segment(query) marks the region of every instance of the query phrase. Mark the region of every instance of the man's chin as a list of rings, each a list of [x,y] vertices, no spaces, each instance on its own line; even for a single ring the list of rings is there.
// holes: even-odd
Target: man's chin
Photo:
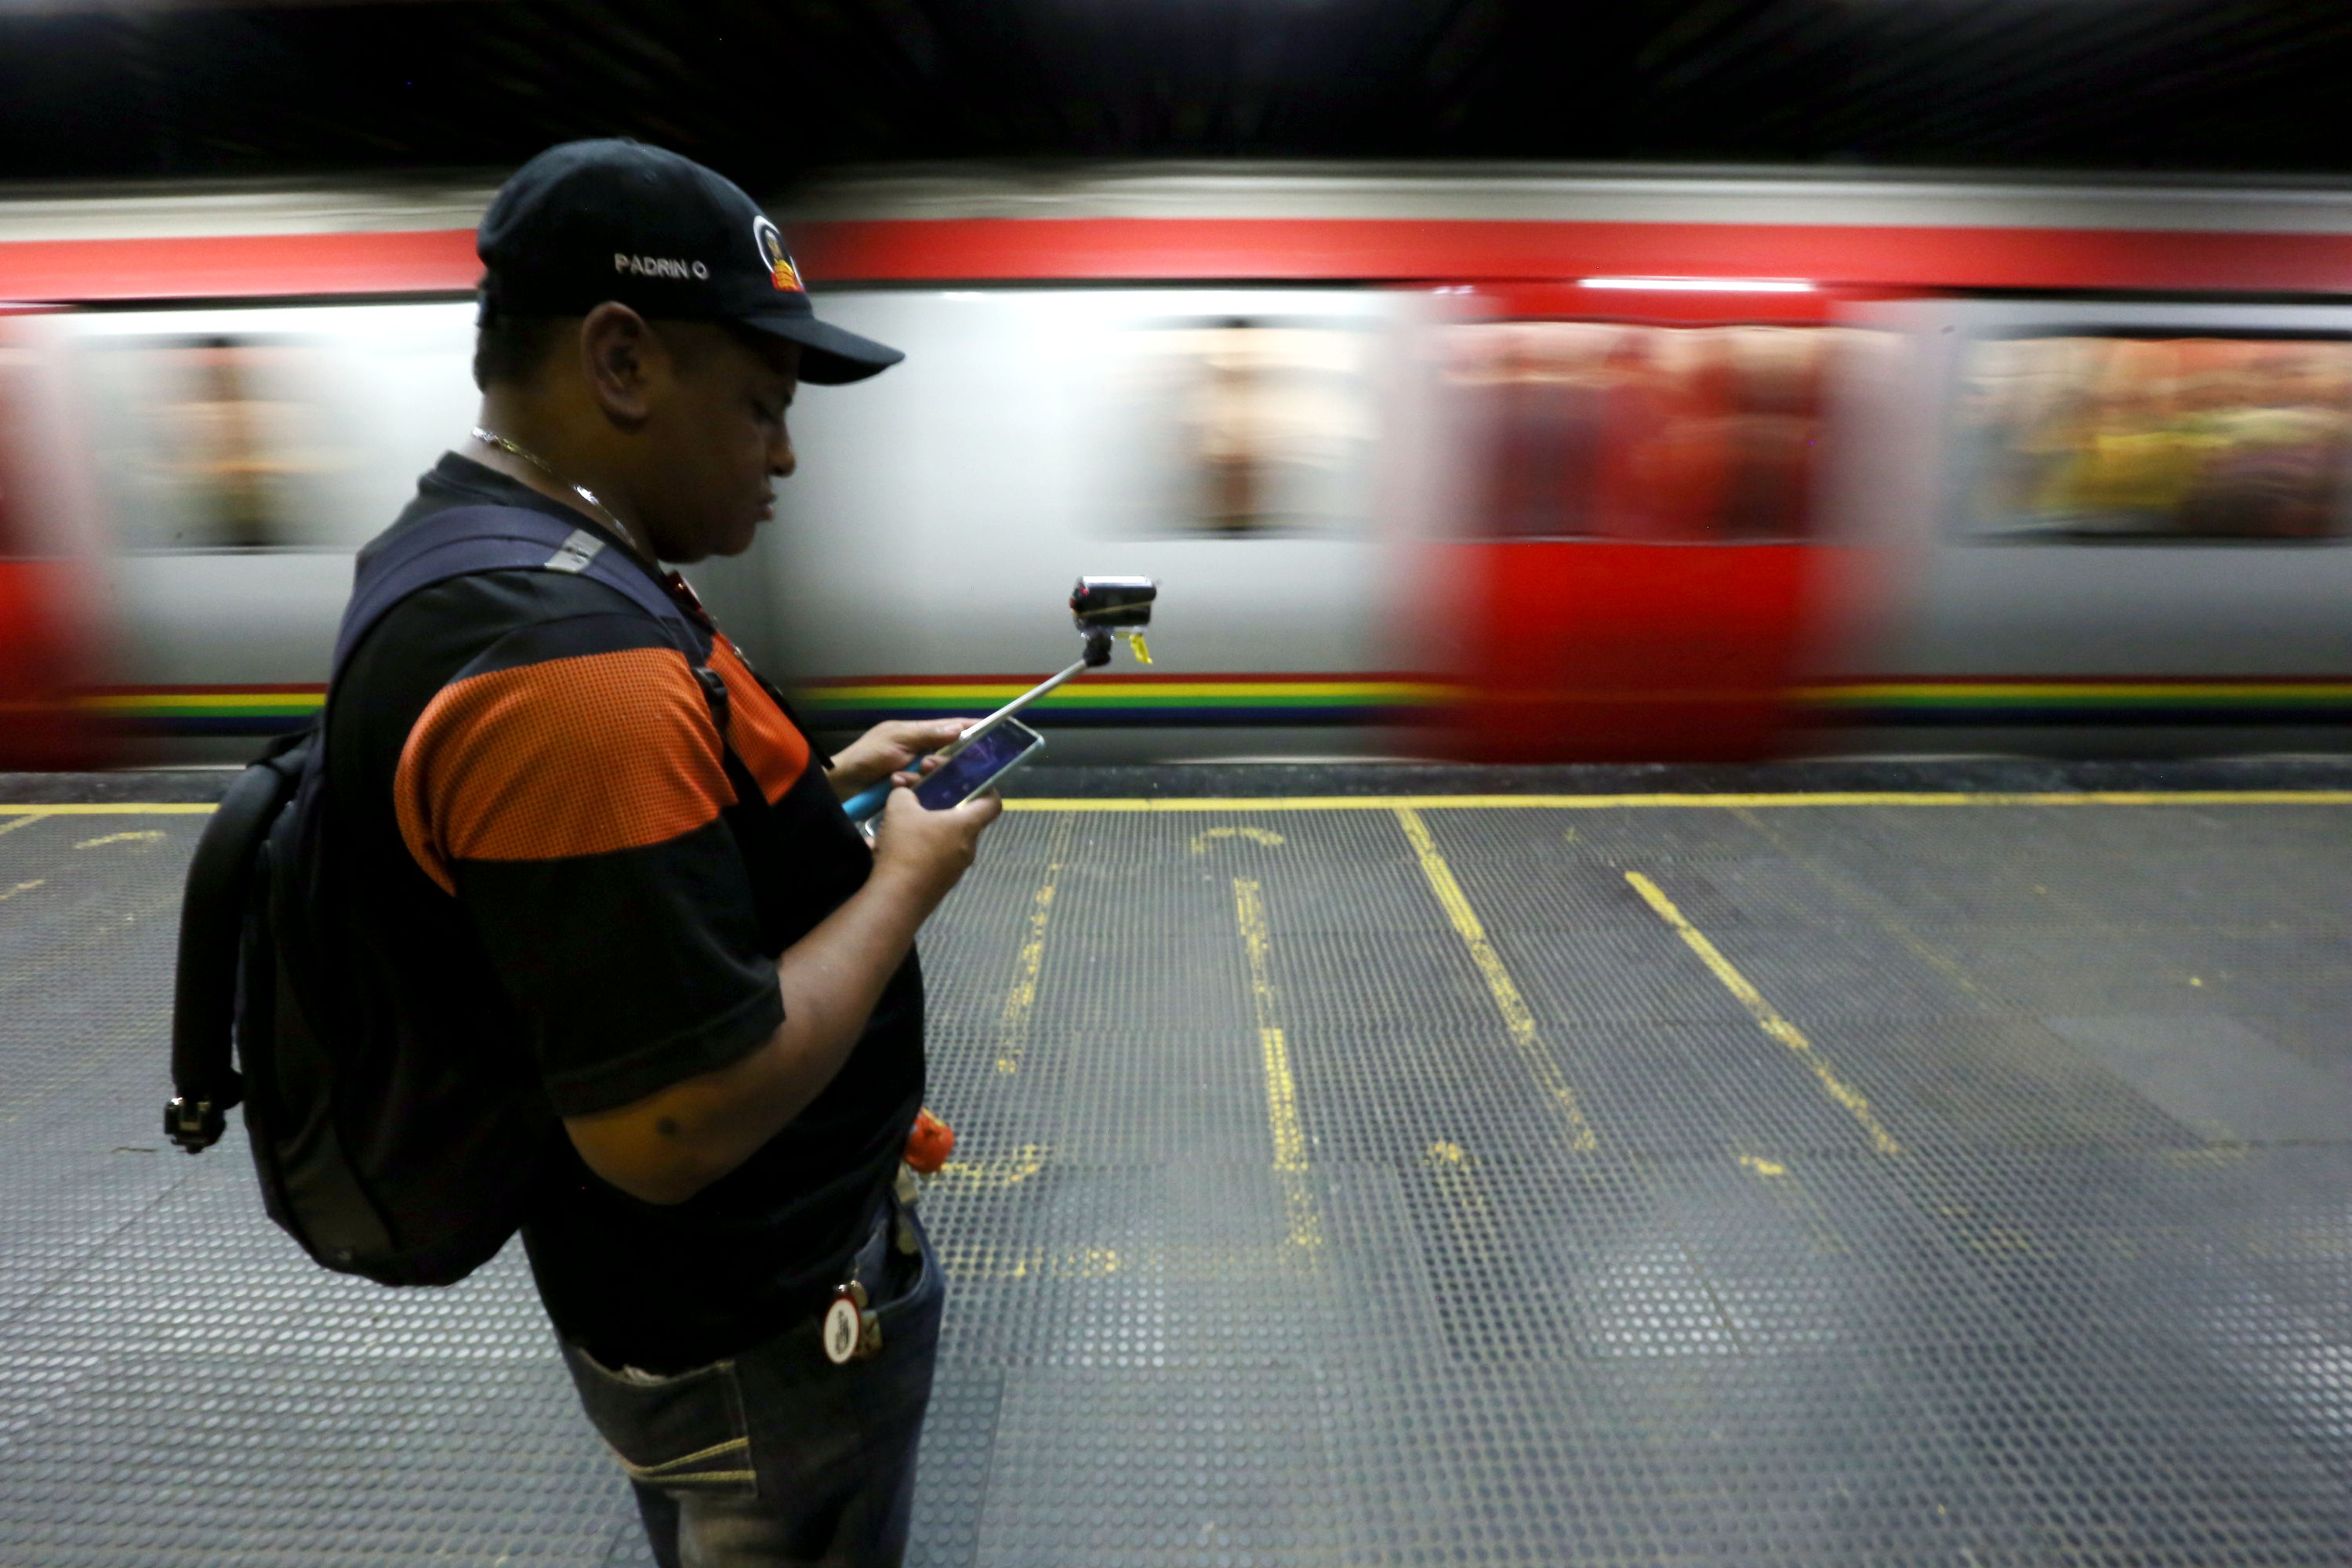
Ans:
[[[760,523],[756,521],[744,524],[712,545],[709,553],[720,557],[739,556],[748,551],[756,541]]]
[[[740,555],[749,549],[756,536],[755,531],[747,526],[691,539],[665,542],[660,553],[662,562],[677,565],[690,565],[716,557],[725,558]]]

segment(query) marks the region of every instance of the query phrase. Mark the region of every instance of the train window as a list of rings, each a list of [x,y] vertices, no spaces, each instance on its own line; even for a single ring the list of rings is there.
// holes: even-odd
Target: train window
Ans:
[[[322,433],[313,348],[299,341],[224,335],[109,338],[88,361],[90,400],[102,416],[92,426],[121,536],[131,548],[170,551],[270,549],[315,545],[324,506],[315,482],[336,464]]]
[[[1790,539],[1807,532],[1824,359],[1839,330],[1817,326],[1747,325],[1687,327],[1590,321],[1528,321],[1470,324],[1451,329],[1447,377],[1471,415],[1480,531],[1492,537],[1685,542]]]
[[[1957,522],[1962,535],[1990,542],[2312,541],[2346,532],[2346,465],[2352,447],[2352,341],[2318,338],[2129,335],[2083,332],[1990,339],[1973,343],[1963,369],[1959,421],[1971,465]]]
[[[1143,532],[1235,537],[1328,533],[1360,521],[1368,510],[1367,478],[1376,421],[1370,384],[1371,334],[1360,324],[1236,315],[1145,327],[1134,332],[1135,412],[1152,434],[1146,446],[1165,447],[1161,483],[1127,500],[1143,511]]]

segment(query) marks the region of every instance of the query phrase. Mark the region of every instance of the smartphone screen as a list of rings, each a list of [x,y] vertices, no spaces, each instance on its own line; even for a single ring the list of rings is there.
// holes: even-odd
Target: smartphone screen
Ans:
[[[1009,720],[986,734],[915,787],[916,796],[926,808],[937,810],[953,806],[986,784],[1045,743],[1042,735]]]

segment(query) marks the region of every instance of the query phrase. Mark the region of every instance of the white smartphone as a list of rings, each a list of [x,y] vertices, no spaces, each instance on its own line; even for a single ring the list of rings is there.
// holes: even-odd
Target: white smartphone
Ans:
[[[1036,754],[1046,743],[1043,736],[1014,720],[1004,720],[915,786],[915,795],[926,808],[937,810],[951,807],[988,786]]]

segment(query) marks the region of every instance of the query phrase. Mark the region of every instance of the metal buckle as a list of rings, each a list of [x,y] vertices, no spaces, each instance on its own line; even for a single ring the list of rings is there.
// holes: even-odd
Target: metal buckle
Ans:
[[[218,1141],[226,1130],[226,1110],[207,1098],[191,1101],[183,1097],[174,1097],[167,1101],[163,1115],[163,1129],[170,1141],[187,1153],[199,1153]]]

